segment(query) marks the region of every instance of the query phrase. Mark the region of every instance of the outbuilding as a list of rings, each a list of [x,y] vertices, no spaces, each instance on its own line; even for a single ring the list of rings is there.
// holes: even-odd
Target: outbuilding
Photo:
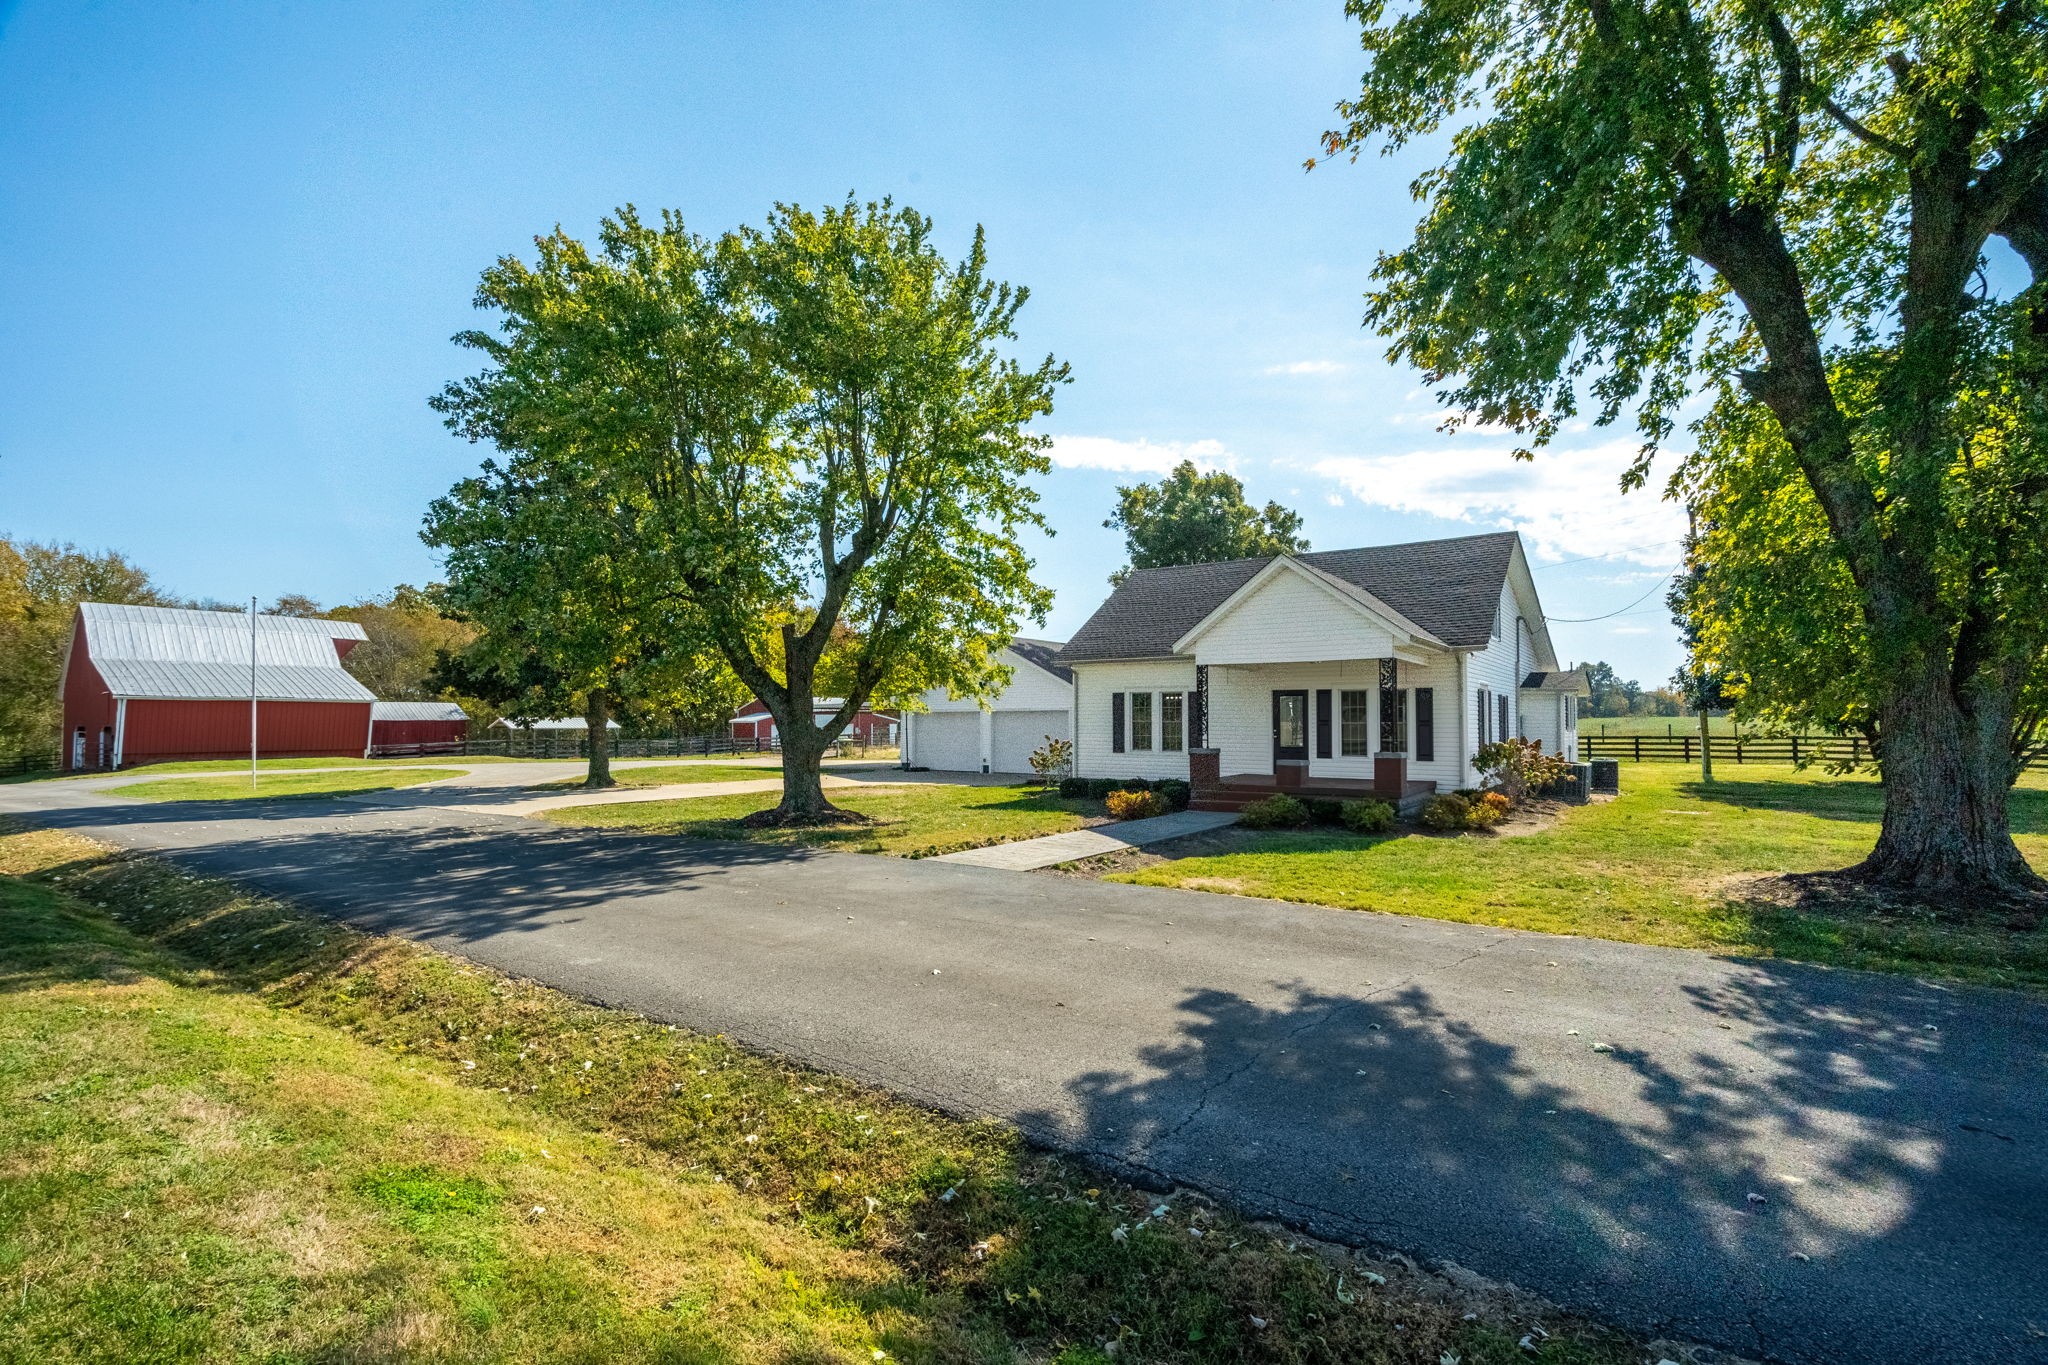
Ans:
[[[162,761],[246,758],[250,755],[252,697],[255,705],[255,745],[261,757],[364,757],[370,750],[373,694],[344,669],[342,659],[367,636],[359,623],[311,618],[89,602],[79,604],[58,688],[63,716],[63,767],[68,771],[106,770]]]
[[[752,699],[733,714],[730,723],[732,738],[743,743],[776,743],[776,723],[766,704],[758,699]],[[900,719],[893,713],[864,706],[853,715],[842,734],[870,745],[895,743]],[[824,725],[843,705],[844,698],[826,697],[813,699],[813,724]]]
[[[953,699],[941,688],[930,689],[922,698],[923,710],[909,712],[905,718],[904,764],[908,767],[940,771],[980,773],[1029,773],[1031,755],[1052,739],[1073,739],[1073,671],[1058,661],[1061,642],[1020,638],[1010,641],[998,658],[1012,670],[1009,684],[984,704],[971,698]]]
[[[410,749],[422,746],[457,746],[467,740],[469,718],[459,704],[445,701],[377,701],[372,705],[372,750]]]

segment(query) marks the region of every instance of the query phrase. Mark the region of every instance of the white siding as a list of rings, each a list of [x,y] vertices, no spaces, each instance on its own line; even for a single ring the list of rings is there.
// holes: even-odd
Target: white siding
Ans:
[[[1071,715],[1063,708],[1058,710],[1025,711],[1004,709],[992,712],[991,751],[989,756],[991,771],[1006,773],[1031,773],[1030,756],[1050,738],[1071,738]]]
[[[1333,658],[1374,659],[1389,655],[1394,647],[1391,633],[1368,622],[1359,609],[1338,600],[1331,590],[1310,581],[1297,572],[1280,572],[1242,602],[1194,644],[1197,659],[1204,664],[1257,664],[1324,661]]]
[[[1075,775],[1091,777],[1188,778],[1187,751],[1171,752],[1162,750],[1113,752],[1111,739],[1112,693],[1181,691],[1192,695],[1195,688],[1195,665],[1191,659],[1165,659],[1153,661],[1075,665]],[[1211,714],[1212,726],[1216,713],[1212,691]],[[1126,701],[1126,724],[1130,717]]]
[[[1218,751],[1222,775],[1272,773],[1272,693],[1277,690],[1303,689],[1309,693],[1309,778],[1372,779],[1374,754],[1343,756],[1341,737],[1341,691],[1365,690],[1368,694],[1370,749],[1378,751],[1380,715],[1378,659],[1362,659],[1326,663],[1210,668],[1210,742]],[[1435,781],[1444,789],[1461,785],[1457,669],[1456,656],[1446,653],[1427,665],[1398,663],[1397,686],[1409,692],[1407,748],[1412,779]],[[1415,759],[1415,709],[1413,690],[1431,688],[1434,707],[1434,759],[1426,763]],[[1315,692],[1332,690],[1330,758],[1318,757]]]
[[[923,711],[906,716],[910,763],[940,771],[981,771],[985,760],[993,771],[1029,772],[1028,755],[1050,734],[1070,738],[1072,730],[1072,688],[1067,682],[1005,650],[1000,660],[1012,668],[1011,682],[984,705],[977,698],[950,698],[942,687],[922,694]],[[1032,741],[1018,753],[1021,733],[1029,730]]]
[[[1004,650],[1000,660],[1012,668],[1012,677],[1008,686],[990,700],[991,709],[1021,709],[1025,710],[1068,709],[1071,701],[1071,688],[1058,677]],[[972,698],[949,698],[943,688],[933,688],[922,695],[925,709],[934,712],[980,709],[980,703]]]
[[[1486,688],[1491,697],[1510,696],[1510,727],[1516,724],[1521,681],[1533,667],[1527,626],[1520,620],[1520,607],[1511,588],[1504,585],[1500,610],[1501,634],[1482,649],[1468,654],[1465,695],[1462,699],[1468,756],[1477,749],[1480,730],[1476,706],[1476,690]],[[1454,785],[1472,785],[1478,781],[1477,771],[1467,764],[1464,779]]]

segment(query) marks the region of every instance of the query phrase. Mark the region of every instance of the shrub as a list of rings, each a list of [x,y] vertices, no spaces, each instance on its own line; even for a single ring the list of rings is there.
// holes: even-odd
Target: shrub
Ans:
[[[1069,776],[1062,779],[1059,784],[1059,792],[1063,797],[1084,798],[1090,795],[1092,784],[1090,779]]]
[[[1355,832],[1363,834],[1381,833],[1390,830],[1395,824],[1397,812],[1393,803],[1372,799],[1357,799],[1342,802],[1341,819],[1345,826]]]
[[[1421,810],[1421,822],[1430,828],[1447,831],[1465,828],[1471,805],[1465,798],[1453,793],[1441,793],[1431,797]]]
[[[1469,803],[1465,818],[1465,827],[1474,830],[1492,829],[1503,821],[1511,809],[1512,804],[1503,793],[1494,791],[1483,793]]]
[[[1109,815],[1116,820],[1132,820],[1164,815],[1172,808],[1166,796],[1153,791],[1119,790],[1109,793],[1105,799]]]
[[[1152,790],[1164,796],[1173,810],[1184,810],[1189,806],[1192,796],[1192,787],[1188,782],[1178,779],[1163,779],[1152,783]]]
[[[1309,820],[1309,810],[1300,800],[1284,795],[1275,795],[1247,805],[1240,814],[1240,822],[1243,826],[1255,829],[1284,828],[1296,828],[1306,825]]]
[[[1043,788],[1051,786],[1055,781],[1063,781],[1071,771],[1073,748],[1072,742],[1047,735],[1044,744],[1032,753],[1029,761]]]
[[[1511,802],[1520,800],[1527,793],[1544,789],[1562,780],[1569,773],[1570,764],[1562,756],[1543,753],[1540,742],[1511,738],[1482,746],[1475,756],[1475,765],[1491,786],[1504,794]]]
[[[1303,799],[1311,821],[1317,824],[1339,824],[1342,819],[1342,802],[1335,799],[1311,797]]]
[[[1151,783],[1141,778],[1128,778],[1120,779],[1098,778],[1090,780],[1090,788],[1088,794],[1096,799],[1106,799],[1113,791],[1146,791],[1151,789]]]

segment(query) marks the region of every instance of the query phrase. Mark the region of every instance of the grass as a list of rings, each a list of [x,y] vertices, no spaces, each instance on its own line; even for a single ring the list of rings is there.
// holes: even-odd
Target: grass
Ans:
[[[899,787],[864,789],[834,788],[826,794],[835,805],[870,817],[872,824],[819,826],[788,829],[750,829],[738,823],[743,817],[774,804],[773,797],[760,793],[623,804],[576,806],[546,812],[542,818],[566,824],[632,828],[692,838],[735,840],[893,855],[915,858],[1077,829],[1101,814],[1101,802],[1068,798],[1031,788],[908,783]]]
[[[645,767],[613,767],[611,775],[617,787],[644,788],[666,785],[773,779],[780,777],[780,766],[755,766],[709,763],[699,760]],[[538,785],[535,790],[569,789],[582,786],[582,779],[576,777]]]
[[[1434,836],[1230,831],[1207,842],[1211,850],[1108,873],[1113,879],[1671,946],[1732,951],[2013,986],[2048,988],[2048,926],[1968,910],[1940,917],[1894,907],[1832,913],[1791,908],[1751,893],[1758,874],[1811,871],[1851,865],[1873,847],[1881,814],[1882,790],[1869,778],[1830,778],[1784,766],[1724,768],[1710,789],[1688,765],[1624,765],[1620,799],[1568,810],[1553,827],[1535,834]],[[2012,817],[2020,846],[2038,868],[2048,866],[2048,781],[2034,773],[2013,796]]]
[[[260,773],[253,787],[248,775],[182,777],[139,782],[110,789],[111,793],[152,801],[233,800],[285,798],[307,798],[401,788],[461,775],[461,770],[413,767],[397,771],[359,770],[303,773]]]
[[[1696,715],[1681,717],[1658,716],[1598,717],[1581,714],[1577,721],[1578,733],[1582,735],[1632,735],[1686,737],[1698,737],[1700,721]],[[1737,729],[1727,715],[1710,716],[1710,730],[1713,735],[1733,737]]]
[[[1530,1306],[1467,1299],[1391,1260],[1331,1256],[1185,1195],[1161,1199],[1023,1146],[1008,1128],[942,1117],[840,1079],[744,1052],[727,1042],[581,1003],[404,941],[372,938],[235,889],[53,831],[0,831],[0,1360],[277,1362],[366,1360],[764,1362],[1107,1362],[1108,1353],[1145,1361],[1436,1364],[1450,1351],[1469,1364],[1617,1365],[1641,1356],[1625,1339],[1544,1310],[1539,1351],[1515,1346],[1537,1321]]]

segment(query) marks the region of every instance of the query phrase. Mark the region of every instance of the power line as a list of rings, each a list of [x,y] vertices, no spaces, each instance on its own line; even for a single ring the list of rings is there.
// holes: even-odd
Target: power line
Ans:
[[[1546,616],[1546,623],[1557,624],[1577,624],[1590,623],[1613,618],[1628,612],[1657,591],[1672,579],[1678,571],[1679,565],[1664,575],[1643,594],[1621,608],[1605,614],[1589,618],[1558,618]]]

